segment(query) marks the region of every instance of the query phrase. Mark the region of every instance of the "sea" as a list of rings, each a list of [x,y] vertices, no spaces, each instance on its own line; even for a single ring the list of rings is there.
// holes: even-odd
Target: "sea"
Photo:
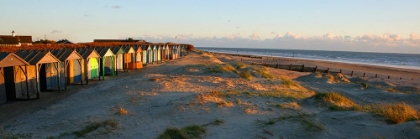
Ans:
[[[363,52],[339,51],[310,50],[303,50],[281,49],[265,49],[243,48],[228,48],[206,47],[199,47],[198,45],[197,49],[212,52],[226,53],[235,54],[245,54],[262,56],[283,57],[290,58],[305,59],[327,61],[340,62],[344,63],[363,64],[383,66],[387,67],[391,67],[420,70],[420,54],[412,54],[390,53],[385,53]]]

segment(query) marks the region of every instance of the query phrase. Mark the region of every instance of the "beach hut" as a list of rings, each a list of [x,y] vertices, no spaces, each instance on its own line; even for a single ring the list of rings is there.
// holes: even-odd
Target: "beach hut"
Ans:
[[[30,64],[27,71],[29,76],[35,75],[36,88],[37,94],[37,98],[39,98],[39,92],[42,91],[47,91],[58,90],[59,92],[64,89],[65,83],[65,79],[63,74],[64,72],[64,68],[63,64],[60,64],[60,60],[53,55],[50,51],[42,50],[38,51],[34,51],[24,50],[25,51],[20,51],[16,52],[17,55],[26,61]]]
[[[128,69],[138,69],[143,67],[143,54],[142,45],[136,45],[132,47],[134,50],[134,54],[132,56],[132,64],[131,62],[128,66]]]
[[[64,68],[64,75],[66,84],[65,85],[65,89],[67,89],[67,85],[70,84],[82,84],[83,86],[83,77],[84,69],[83,65],[84,65],[83,57],[74,49],[58,49],[50,51],[52,54],[61,61],[60,63]]]
[[[100,71],[100,77],[101,75],[103,80],[105,77],[103,76],[108,75],[114,76],[115,74],[115,55],[111,50],[109,47],[98,47],[96,48],[95,48],[99,54],[101,58],[100,59],[100,63],[99,67]]]
[[[115,57],[115,61],[114,64],[115,62],[116,75],[118,75],[118,71],[122,72],[126,71],[125,70],[123,62],[125,51],[121,46],[112,46],[114,47],[110,47],[111,51],[114,53]]]
[[[156,54],[157,58],[157,61],[158,63],[162,61],[161,57],[162,55],[161,51],[162,49],[162,45],[156,45],[157,56]]]
[[[166,45],[162,45],[161,48],[161,60],[162,62],[166,61]]]
[[[143,59],[142,63],[143,61],[143,66],[146,66],[149,62],[150,58],[149,54],[150,55],[149,51],[150,49],[149,45],[141,45],[142,51],[142,58],[143,56],[142,61]]]
[[[165,58],[166,60],[170,60],[169,56],[170,58],[170,49],[168,44],[166,45],[165,46]]]
[[[135,63],[135,52],[136,52],[133,47],[134,46],[128,45],[124,46],[122,46],[122,49],[126,52],[123,55],[124,70],[127,71],[129,70],[127,69],[135,69],[133,68],[132,68],[134,63]]]
[[[28,67],[29,63],[24,60],[14,53],[0,52],[0,104],[8,101],[6,100],[13,100],[18,98],[22,98],[31,99],[32,94],[37,94],[34,96],[38,97],[36,90],[36,81],[34,85],[34,81],[33,74],[28,77]]]
[[[151,50],[152,55],[151,59],[152,59],[151,63],[157,62],[157,46],[158,45],[155,44],[151,45],[151,48],[152,52]]]
[[[100,79],[100,67],[99,69],[100,61],[100,56],[98,52],[93,48],[82,48],[75,50],[83,57],[84,61],[84,79],[86,83],[87,84],[88,84],[90,79],[93,79],[98,78],[99,81]]]

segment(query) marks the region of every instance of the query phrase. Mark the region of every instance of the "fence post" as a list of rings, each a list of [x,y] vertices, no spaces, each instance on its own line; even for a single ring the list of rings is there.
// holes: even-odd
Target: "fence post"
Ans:
[[[279,69],[279,64],[277,62],[277,69]]]
[[[342,69],[340,69],[340,73],[342,73]]]
[[[302,68],[302,70],[300,71],[304,72],[305,67],[303,63]]]
[[[364,78],[366,75],[366,73],[364,73],[363,76]]]
[[[289,70],[292,70],[292,64],[290,64]]]
[[[317,72],[317,65],[314,70],[314,72]]]
[[[379,75],[375,74],[375,78],[377,78],[377,76]]]
[[[388,79],[390,79],[390,76],[388,76]]]
[[[327,73],[329,73],[330,69],[331,68],[327,68]]]
[[[350,76],[353,76],[354,72],[355,71],[352,71]]]

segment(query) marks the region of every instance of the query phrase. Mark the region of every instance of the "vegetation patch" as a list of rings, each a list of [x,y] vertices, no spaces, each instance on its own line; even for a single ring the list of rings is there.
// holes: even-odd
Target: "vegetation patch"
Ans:
[[[199,138],[203,136],[206,132],[206,130],[203,126],[197,125],[190,125],[179,129],[170,127],[166,129],[163,133],[158,136],[158,139],[184,139]]]
[[[279,104],[277,106],[284,109],[300,109],[301,108],[299,104],[296,102],[289,102],[285,103]]]
[[[269,91],[257,93],[251,93],[251,95],[257,95],[263,97],[275,97],[280,98],[297,99],[301,99],[313,96],[315,93],[312,91],[303,91],[285,90],[272,90],[274,91]]]
[[[363,89],[367,89],[368,88],[368,84],[366,83],[361,82],[357,83],[360,84],[362,88]]]
[[[387,88],[386,90],[389,92],[396,93],[394,92],[399,92],[393,88]]]
[[[382,104],[374,105],[372,109],[373,112],[386,118],[389,123],[393,124],[397,124],[402,123],[407,121],[418,120],[419,118],[419,112],[409,105],[408,105],[403,102],[399,103],[389,104]]]
[[[217,91],[213,91],[211,92],[210,92],[206,94],[202,94],[197,96],[197,101],[200,103],[214,102],[215,103],[219,105],[217,106],[224,107],[230,107],[235,105],[231,102],[228,102],[223,99],[224,96],[225,98],[225,94]]]
[[[320,131],[324,130],[324,126],[318,121],[320,120],[313,120],[309,117],[316,117],[316,115],[314,114],[302,113],[298,113],[297,115],[279,116],[281,117],[273,118],[268,118],[265,120],[257,120],[255,121],[263,125],[273,125],[280,121],[289,120],[297,121],[298,122],[303,126],[305,130]]]
[[[356,104],[351,100],[340,94],[333,92],[329,92],[331,93],[317,93],[315,96],[315,98],[320,99],[326,103],[329,107],[330,109],[335,110],[360,110],[361,108],[362,107]]]
[[[111,120],[107,120],[100,122],[95,122],[91,123],[83,128],[83,129],[69,133],[68,132],[60,134],[58,137],[52,137],[54,136],[47,137],[51,139],[58,138],[65,138],[63,137],[68,136],[75,135],[77,137],[82,137],[89,133],[90,133],[97,130],[97,129],[101,128],[101,127],[106,129],[106,132],[111,132],[111,130],[116,129],[118,127],[118,123],[114,120],[113,119]]]
[[[252,76],[250,72],[248,71],[241,71],[243,72],[239,72],[238,75],[243,78],[249,80],[249,81],[252,80]]]
[[[274,76],[270,74],[270,73],[266,67],[261,67],[261,68],[254,70],[258,73],[263,77],[269,79],[274,79]]]
[[[236,71],[236,70],[232,65],[226,64],[212,64],[214,65],[210,65],[207,67],[207,71],[213,73],[217,73],[232,72]]]
[[[285,78],[281,78],[282,82],[283,80],[282,84],[288,87],[299,87],[301,86],[292,80]]]

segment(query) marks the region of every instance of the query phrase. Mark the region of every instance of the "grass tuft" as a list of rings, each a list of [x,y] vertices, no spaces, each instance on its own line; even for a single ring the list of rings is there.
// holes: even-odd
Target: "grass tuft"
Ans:
[[[267,68],[263,67],[262,67],[259,69],[254,70],[261,75],[263,77],[269,79],[273,79],[274,77],[274,76],[270,74]]]
[[[361,106],[360,106],[356,104],[351,100],[340,94],[333,92],[329,92],[331,93],[319,93],[315,95],[315,98],[321,99],[322,100],[329,105],[329,108],[333,110],[356,110],[361,109]]]
[[[128,113],[128,111],[124,108],[121,106],[120,107],[118,113],[122,115],[127,115]]]
[[[419,118],[419,112],[417,111],[409,105],[403,102],[399,103],[391,104],[382,104],[374,105],[372,109],[373,109],[373,112],[386,118],[389,123],[393,124],[397,124],[402,123],[407,121],[418,120]]]
[[[167,128],[163,133],[159,135],[158,139],[186,139],[195,138],[199,138],[204,134],[206,133],[206,129],[202,126],[198,125],[190,125],[180,129],[176,128]]]
[[[282,84],[288,87],[299,87],[299,84],[298,84],[292,80],[285,78],[281,78],[282,82],[283,80]]]
[[[296,102],[290,102],[286,103],[278,104],[278,107],[285,109],[300,109],[300,105]]]
[[[78,137],[81,137],[87,134],[96,130],[101,127],[107,127],[116,128],[118,127],[118,123],[114,120],[105,120],[107,121],[99,122],[95,122],[90,124],[86,126],[82,130],[71,132]]]
[[[248,71],[242,71],[244,72],[239,72],[238,75],[243,78],[249,80],[249,81],[252,80],[252,76],[250,72]]]

